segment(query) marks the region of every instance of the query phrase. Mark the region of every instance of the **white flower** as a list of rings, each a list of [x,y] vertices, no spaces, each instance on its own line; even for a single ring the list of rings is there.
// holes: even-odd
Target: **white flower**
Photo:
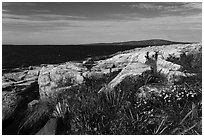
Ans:
[[[164,99],[168,98],[168,97],[167,93],[164,98]]]
[[[171,101],[172,100],[168,100],[169,104]]]
[[[177,100],[181,100],[181,98],[177,98]]]

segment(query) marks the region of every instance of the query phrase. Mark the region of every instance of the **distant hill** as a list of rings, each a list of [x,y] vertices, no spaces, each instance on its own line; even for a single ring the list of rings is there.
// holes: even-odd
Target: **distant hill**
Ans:
[[[118,45],[133,46],[143,47],[150,46],[159,46],[163,45],[178,44],[189,44],[194,42],[178,42],[165,40],[159,39],[149,39],[151,40],[147,40],[133,41],[120,42],[106,43],[101,43],[85,44],[82,45],[99,45],[101,46],[102,45],[106,46],[107,45],[114,46]]]
[[[97,43],[81,44],[67,44],[67,46],[82,46],[80,45],[87,46],[110,46],[108,45],[113,46],[121,45],[128,46],[142,47],[151,46],[159,46],[163,45],[178,44],[186,44],[197,43],[195,42],[178,42],[166,40],[158,39],[151,39],[149,40],[132,41],[119,42],[105,43]],[[16,44],[2,44],[8,46],[12,46]],[[44,44],[46,45],[38,45],[41,46],[56,46],[54,45],[48,45]],[[63,44],[62,46],[64,46]]]

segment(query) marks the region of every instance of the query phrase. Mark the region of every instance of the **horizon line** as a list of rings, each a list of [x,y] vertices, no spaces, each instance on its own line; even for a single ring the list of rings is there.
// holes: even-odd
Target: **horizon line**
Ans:
[[[87,45],[102,44],[114,44],[119,43],[134,42],[138,42],[145,41],[156,40],[160,41],[158,40],[171,42],[184,43],[202,43],[202,40],[201,42],[195,41],[178,41],[163,39],[145,39],[143,40],[135,40],[121,41],[106,42],[100,42],[88,43],[74,44],[3,44],[2,42],[2,45]]]

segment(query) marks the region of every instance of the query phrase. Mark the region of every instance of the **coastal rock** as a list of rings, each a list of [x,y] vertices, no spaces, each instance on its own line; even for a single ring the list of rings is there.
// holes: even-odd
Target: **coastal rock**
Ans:
[[[27,72],[26,78],[31,77],[38,77],[39,73],[41,68],[40,69],[30,70]]]
[[[90,79],[94,81],[98,81],[98,80],[106,78],[106,75],[109,74],[105,72],[107,71],[93,71],[91,72],[85,72],[82,74],[84,78]]]
[[[138,97],[148,99],[152,97],[150,93],[154,92],[157,96],[161,95],[163,91],[169,91],[174,88],[173,85],[177,82],[182,82],[183,78],[194,76],[196,75],[197,67],[202,72],[201,58],[202,48],[201,44],[174,44],[176,45],[155,46],[143,48],[136,48],[131,50],[118,53],[107,59],[96,61],[92,60],[88,63],[67,62],[63,64],[49,65],[44,65],[40,67],[33,67],[28,70],[24,70],[17,72],[7,73],[3,74],[2,85],[3,90],[2,95],[2,119],[5,120],[16,115],[15,111],[19,105],[19,103],[23,103],[32,111],[39,107],[34,114],[38,114],[37,111],[43,113],[39,121],[36,117],[36,123],[41,121],[46,118],[49,119],[48,114],[53,112],[55,108],[52,108],[55,104],[59,94],[62,93],[68,92],[73,95],[76,91],[83,90],[85,86],[94,87],[93,89],[97,92],[109,92],[122,90],[126,92],[131,91],[135,91]],[[187,66],[196,68],[196,72],[185,72],[185,67]],[[86,65],[90,63],[91,65],[91,69],[87,69]],[[87,82],[93,84],[87,86]],[[52,103],[52,105],[48,105],[48,101]],[[22,102],[26,98],[26,103]],[[43,102],[44,106],[41,104],[38,102]]]
[[[91,71],[92,68],[95,64],[94,60],[91,58],[90,58],[86,59],[86,60],[82,62],[83,66],[87,68],[89,70],[87,71]]]
[[[109,58],[105,60],[100,60],[94,68],[103,69],[109,69],[113,66],[115,67],[113,68],[121,69],[128,65],[131,59],[131,53],[123,54],[121,52],[121,54],[113,56],[112,58]]]
[[[16,82],[22,80],[26,75],[27,71],[21,71],[19,72],[15,72],[7,73],[3,74],[4,78],[5,78],[10,81]]]
[[[16,122],[19,124],[18,120],[20,120],[20,118],[24,117],[27,108],[27,104],[34,99],[37,99],[38,93],[37,95],[38,90],[38,86],[35,82],[35,80],[39,77],[37,76],[30,75],[28,78],[27,75],[28,70],[14,69],[16,70],[11,70],[11,72],[7,72],[3,73],[2,86],[2,115],[3,129],[8,128],[13,125],[15,125],[15,121]]]
[[[172,84],[176,82],[182,81],[182,79],[186,77],[193,76],[193,74],[187,74],[183,72],[183,66],[180,65],[170,61],[167,59],[171,57],[180,59],[184,51],[187,54],[194,52],[194,54],[197,54],[200,50],[202,45],[198,44],[185,44],[179,45],[181,44],[178,45],[173,45],[156,47],[140,48],[133,50],[129,53],[117,55],[109,59],[100,62],[98,66],[100,66],[100,63],[102,67],[107,67],[109,63],[110,64],[114,64],[117,66],[119,66],[117,62],[119,62],[125,66],[119,74],[109,83],[108,82],[109,91],[113,90],[115,88],[127,78],[125,77],[135,77],[135,79],[137,79],[143,75],[145,73],[149,73],[146,75],[156,75],[156,76],[161,78],[163,83],[168,84]],[[99,92],[103,91],[104,89],[103,87]],[[143,77],[144,81],[147,79]],[[130,85],[126,82],[124,82],[128,84],[126,86]]]
[[[147,71],[149,71],[152,69],[149,66],[141,63],[134,63],[130,64],[121,71],[109,84],[108,84],[111,91],[113,89],[124,80],[127,78],[125,77],[130,77],[130,75],[133,79],[135,77],[137,80],[142,74],[143,73]],[[101,92],[100,90],[99,92]]]
[[[2,81],[2,87],[3,91],[12,91],[15,87],[15,91],[23,90],[25,88],[38,79],[39,72],[41,68],[39,67],[33,67],[32,66],[33,70],[20,70],[19,68],[18,72],[4,73],[3,72]]]
[[[28,103],[33,100],[39,98],[38,87],[38,86],[37,82],[33,82],[27,86],[23,89],[19,89],[19,91],[17,91],[17,88],[12,90],[13,91],[2,91],[2,116],[3,120],[10,119],[8,118],[15,117],[15,115],[18,115],[20,109],[22,111],[20,112],[21,114],[23,110],[24,112],[26,108]]]
[[[11,90],[14,88],[14,82],[8,81],[10,82],[2,82],[2,90],[8,90],[6,91]]]
[[[22,99],[22,97],[18,96],[17,95],[14,91],[10,92],[4,91],[2,93],[2,120],[10,119],[8,118],[14,117],[15,111],[15,110],[18,106],[19,102],[20,103]]]
[[[56,67],[52,66],[47,67],[43,67],[40,72],[39,79],[38,77],[39,90],[41,99],[45,98],[50,97],[56,93],[58,88],[67,87],[83,83],[83,78],[78,70],[82,70],[80,68],[72,64],[71,65],[75,67],[71,68],[69,67],[71,66],[66,66],[71,64],[67,64],[65,65],[60,65]]]
[[[28,105],[29,112],[30,110],[31,112],[34,108],[34,107],[38,105],[39,101],[40,100],[35,100],[31,101]]]

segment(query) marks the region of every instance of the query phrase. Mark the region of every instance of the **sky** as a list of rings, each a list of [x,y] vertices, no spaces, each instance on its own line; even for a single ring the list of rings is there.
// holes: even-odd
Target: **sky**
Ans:
[[[175,41],[202,42],[202,3],[200,2],[195,3],[191,2],[187,3],[181,2],[137,2],[73,2],[26,2],[2,2],[2,44],[18,44],[33,45],[50,44],[54,45],[77,44],[118,42],[123,41],[132,41],[152,39],[162,39]]]

